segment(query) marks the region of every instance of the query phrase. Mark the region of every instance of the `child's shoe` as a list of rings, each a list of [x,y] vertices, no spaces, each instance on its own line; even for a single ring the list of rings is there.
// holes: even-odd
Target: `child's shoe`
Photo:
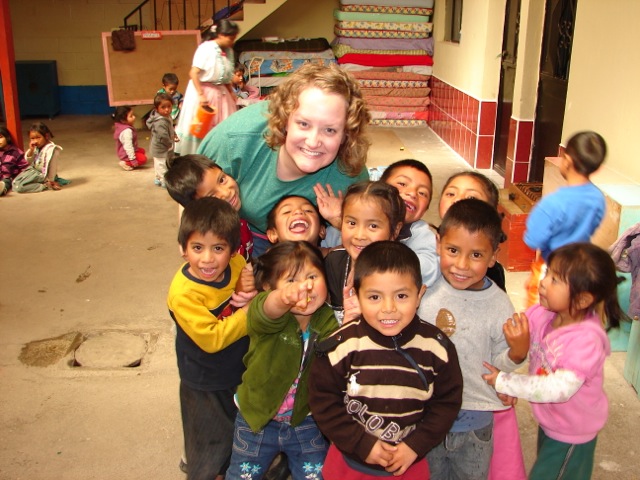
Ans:
[[[161,186],[161,182],[160,179],[156,178],[154,180],[154,184],[157,186]]]

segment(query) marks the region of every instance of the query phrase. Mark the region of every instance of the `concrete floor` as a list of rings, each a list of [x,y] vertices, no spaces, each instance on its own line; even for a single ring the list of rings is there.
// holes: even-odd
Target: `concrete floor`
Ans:
[[[111,121],[108,117],[71,116],[45,120],[64,149],[59,175],[73,182],[61,191],[21,195],[13,193],[1,199],[0,222],[3,230],[0,301],[0,380],[0,479],[147,479],[168,480],[185,478],[177,467],[181,451],[181,429],[178,400],[178,382],[170,320],[164,303],[168,285],[181,262],[176,241],[178,210],[165,191],[153,185],[153,168],[124,172],[115,161]],[[599,438],[594,479],[640,479],[640,458],[637,445],[640,405],[636,392],[621,378],[625,353],[614,353],[606,365],[606,388],[611,400],[610,420]],[[71,355],[59,355],[59,360],[47,367],[26,366],[19,358],[26,343],[78,332],[86,336],[107,331],[140,334],[150,345],[138,368],[106,368],[70,367]],[[376,129],[369,164],[380,165],[409,156],[422,160],[432,169],[437,192],[451,172],[467,168],[463,161],[427,129]],[[535,424],[525,401],[517,407],[528,467],[535,458]],[[521,307],[523,274],[508,274],[508,288],[516,307]],[[62,341],[42,344],[38,354],[55,359]],[[436,207],[426,219],[438,224]],[[139,132],[140,144],[146,146],[145,131]]]

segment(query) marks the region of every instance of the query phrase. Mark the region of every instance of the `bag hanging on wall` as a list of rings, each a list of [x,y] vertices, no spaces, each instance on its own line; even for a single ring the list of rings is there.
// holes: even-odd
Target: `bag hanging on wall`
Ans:
[[[133,30],[123,29],[118,30],[114,30],[112,33],[112,46],[114,51],[128,51],[135,50],[135,39]]]

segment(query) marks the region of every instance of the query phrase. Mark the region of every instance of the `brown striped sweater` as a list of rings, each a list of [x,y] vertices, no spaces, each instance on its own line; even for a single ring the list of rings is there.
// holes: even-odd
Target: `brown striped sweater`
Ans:
[[[397,337],[387,337],[376,331],[362,319],[346,324],[317,347],[319,357],[313,364],[309,381],[309,401],[313,416],[322,432],[349,458],[363,464],[378,438],[393,445],[404,441],[421,458],[444,439],[459,411],[462,400],[462,377],[454,344],[438,328],[416,317]],[[423,374],[423,379],[405,355],[410,356]]]

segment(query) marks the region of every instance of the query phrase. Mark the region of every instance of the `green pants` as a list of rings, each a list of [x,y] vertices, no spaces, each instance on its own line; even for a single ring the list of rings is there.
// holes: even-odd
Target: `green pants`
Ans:
[[[581,444],[569,444],[552,439],[545,434],[543,430],[539,427],[537,445],[537,459],[529,475],[529,480],[589,480],[592,474],[597,436],[589,442]]]

